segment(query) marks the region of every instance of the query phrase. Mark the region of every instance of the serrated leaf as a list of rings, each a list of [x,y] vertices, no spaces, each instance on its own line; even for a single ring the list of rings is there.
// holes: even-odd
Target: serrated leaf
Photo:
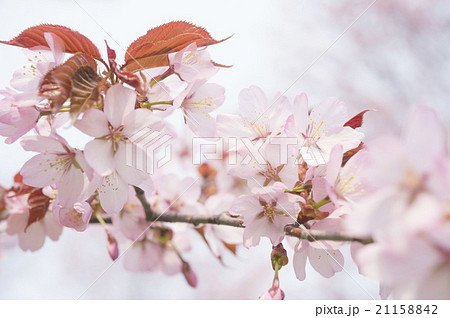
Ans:
[[[66,27],[60,25],[42,24],[41,25],[30,27],[23,31],[13,39],[9,41],[0,41],[0,43],[26,48],[32,48],[37,46],[48,47],[47,41],[45,40],[44,33],[48,32],[56,35],[61,39],[64,44],[64,51],[67,53],[81,53],[100,59],[102,59],[98,49],[93,42],[83,35],[78,32]]]
[[[39,92],[40,95],[48,99],[53,112],[57,112],[68,98],[70,97],[72,88],[72,77],[79,68],[83,66],[90,66],[95,72],[97,68],[95,60],[89,56],[81,54],[77,54],[69,59],[63,64],[58,66],[46,74],[41,82]]]
[[[129,46],[125,55],[125,62],[123,69],[129,72],[135,72],[149,68],[169,65],[168,54],[178,52],[190,44],[196,42],[197,47],[201,47],[219,43],[227,39],[219,40],[213,39],[209,33],[203,28],[184,21],[177,21],[165,24],[152,29],[132,43]]]
[[[30,194],[28,198],[28,202],[29,216],[27,224],[24,231],[26,231],[29,226],[34,223],[39,221],[44,218],[50,204],[50,198],[44,195],[41,188],[35,188]]]
[[[72,119],[76,119],[80,113],[84,112],[89,109],[96,106],[99,101],[101,97],[99,90],[99,85],[101,81],[101,77],[97,74],[95,70],[89,66],[85,65],[78,68],[72,77],[72,86],[70,98],[70,114]]]

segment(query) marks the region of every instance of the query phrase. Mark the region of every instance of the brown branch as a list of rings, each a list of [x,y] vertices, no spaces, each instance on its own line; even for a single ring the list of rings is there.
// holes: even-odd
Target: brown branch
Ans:
[[[296,237],[300,239],[307,240],[311,242],[322,240],[332,241],[351,242],[358,242],[364,244],[374,243],[372,238],[358,238],[346,235],[345,233],[335,232],[329,232],[317,230],[308,230],[306,231],[301,228],[297,227],[293,225],[285,225],[285,231],[286,235]]]
[[[214,215],[190,215],[178,213],[167,213],[159,214],[151,209],[150,205],[145,197],[144,191],[139,188],[135,187],[137,196],[145,210],[147,221],[152,222],[158,221],[172,223],[188,223],[197,226],[201,224],[207,224],[222,225],[242,228],[246,227],[243,224],[244,220],[242,216],[234,216],[226,212]],[[330,232],[315,230],[310,230],[306,231],[294,225],[290,225],[286,225],[285,230],[286,235],[313,242],[314,241],[321,241],[325,240],[330,241],[353,242],[358,242],[364,244],[374,243],[372,238],[358,238],[349,236],[344,233],[334,232]],[[99,223],[94,217],[89,223]],[[111,223],[111,220],[108,218],[103,220],[107,223]]]

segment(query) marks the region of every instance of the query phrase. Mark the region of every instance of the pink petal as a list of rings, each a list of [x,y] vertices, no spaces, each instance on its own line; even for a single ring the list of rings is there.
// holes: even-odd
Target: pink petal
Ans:
[[[24,150],[38,152],[43,153],[43,152],[55,154],[63,154],[68,152],[63,146],[60,141],[56,139],[51,137],[41,136],[27,136],[22,138],[21,142],[20,142]]]
[[[69,169],[65,172],[58,184],[58,198],[61,205],[65,206],[69,206],[82,199],[80,196],[85,186],[84,181],[84,176],[80,169],[77,169],[75,166],[71,165]]]
[[[38,154],[27,161],[21,169],[21,173],[25,184],[35,187],[43,187],[54,184],[60,181],[60,179],[63,174],[65,168],[61,163],[61,156],[57,155],[49,154]]]
[[[265,113],[265,112],[269,105],[267,98],[264,92],[259,87],[255,86],[250,86],[250,87],[241,91],[238,98],[240,111],[241,115],[251,122],[255,122],[261,114]]]
[[[342,254],[339,250],[331,250],[317,249],[310,247],[308,254],[311,266],[319,273],[323,276],[327,278],[331,277],[337,272],[342,271],[344,263],[344,258]]]
[[[91,167],[99,174],[103,176],[111,174],[113,171],[115,166],[115,162],[113,150],[111,141],[106,140],[94,139],[86,144],[84,151],[84,155],[86,160]]]
[[[106,212],[110,214],[114,214],[120,212],[124,206],[127,201],[128,197],[128,185],[116,174],[118,173],[114,173],[107,176],[103,177],[102,183],[99,187],[98,190],[100,201],[102,207]]]
[[[19,232],[19,245],[21,249],[25,251],[29,250],[31,251],[35,251],[41,248],[44,244],[46,235],[44,226],[41,222],[37,222],[32,224],[28,227],[26,232]]]
[[[50,239],[54,241],[58,240],[62,232],[62,227],[54,217],[51,213],[47,213],[44,219],[43,220],[43,226],[45,229],[46,234]]]
[[[134,110],[135,106],[136,98],[136,94],[132,89],[127,88],[120,84],[116,84],[109,89],[106,95],[104,105],[104,111],[109,122],[113,127],[117,129],[121,125],[124,118],[127,114]]]
[[[99,138],[110,134],[109,126],[108,120],[104,112],[97,109],[90,109],[84,113],[83,117],[75,122],[74,126],[89,136]]]
[[[293,256],[293,265],[296,277],[301,281],[303,281],[306,277],[306,273],[305,269],[307,257],[307,253],[308,251],[307,249],[299,252],[295,252]]]
[[[132,166],[131,164],[126,161],[126,146],[123,142],[119,146],[114,158],[114,165],[117,171],[120,176],[127,184],[134,185],[138,185],[142,183],[151,176],[144,171],[141,171]]]
[[[307,127],[309,123],[308,112],[308,99],[305,93],[301,93],[303,94],[297,95],[294,99],[294,100],[292,108],[293,117],[295,124],[296,132],[299,134],[304,133],[306,134]]]

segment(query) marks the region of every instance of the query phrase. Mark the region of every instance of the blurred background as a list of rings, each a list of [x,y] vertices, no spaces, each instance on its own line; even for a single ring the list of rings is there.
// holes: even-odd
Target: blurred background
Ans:
[[[121,62],[127,45],[151,28],[170,21],[183,20],[205,27],[216,40],[233,35],[227,42],[208,48],[214,60],[234,67],[221,70],[211,81],[226,87],[226,101],[220,112],[237,112],[237,97],[240,90],[253,84],[261,87],[270,97],[280,92],[291,98],[306,91],[312,106],[328,96],[336,96],[348,104],[351,115],[368,108],[377,110],[366,115],[365,126],[366,140],[388,131],[399,132],[411,108],[418,105],[427,105],[435,108],[446,125],[450,122],[450,6],[443,0],[360,0],[324,1],[317,0],[293,1],[127,1],[48,0],[34,1],[0,0],[0,39],[9,40],[28,27],[44,23],[65,25],[89,37],[106,57],[105,39],[116,52]],[[256,299],[271,286],[273,274],[269,258],[270,245],[265,239],[259,247],[249,250],[239,248],[236,257],[230,254],[224,260],[226,266],[222,266],[210,253],[199,237],[191,234],[193,249],[186,257],[199,277],[199,286],[194,290],[186,284],[181,274],[171,277],[159,273],[135,274],[125,271],[120,259],[84,294],[83,298],[99,299]],[[94,225],[81,234],[65,227],[59,242],[47,241],[42,249],[34,253],[22,251],[17,247],[0,250],[0,298],[5,299],[69,299],[79,297],[111,263],[106,250],[106,235],[101,228]],[[280,271],[281,286],[288,299],[378,299],[378,284],[359,275],[346,248],[346,268],[331,279],[324,278],[307,266],[307,280],[301,282],[296,279],[291,264]],[[0,136],[0,185],[10,187],[14,175],[33,154],[24,152],[18,143],[6,146]],[[20,48],[0,46],[0,88],[7,87],[14,71],[24,65],[26,60]],[[80,133],[69,138],[75,146],[86,143]]]

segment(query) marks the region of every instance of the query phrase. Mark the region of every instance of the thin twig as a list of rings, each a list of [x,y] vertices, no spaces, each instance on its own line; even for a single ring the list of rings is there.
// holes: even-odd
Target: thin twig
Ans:
[[[244,228],[244,220],[242,216],[234,216],[226,212],[213,215],[190,215],[179,213],[166,213],[161,215],[151,209],[150,205],[145,197],[144,191],[137,187],[135,187],[137,196],[145,210],[147,221],[153,221],[157,219],[162,222],[175,223],[188,223],[197,226],[203,224],[210,224]],[[372,238],[358,238],[350,236],[344,233],[334,232],[329,232],[317,230],[311,230],[305,231],[295,225],[289,224],[291,225],[286,225],[285,230],[286,235],[294,237],[312,242],[321,240],[348,242],[358,242],[364,244],[374,243]],[[99,223],[94,217],[89,223]],[[110,219],[104,218],[105,223],[111,223]]]

